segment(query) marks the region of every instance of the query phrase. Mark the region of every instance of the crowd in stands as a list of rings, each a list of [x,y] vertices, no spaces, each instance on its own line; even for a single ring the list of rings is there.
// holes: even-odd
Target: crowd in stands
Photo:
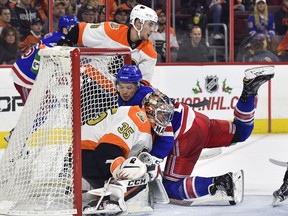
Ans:
[[[150,36],[158,55],[158,62],[193,62],[226,61],[222,58],[213,58],[214,45],[225,48],[224,40],[229,34],[230,16],[230,5],[233,1],[221,0],[183,0],[175,1],[175,13],[170,22],[170,29],[166,30],[166,0],[155,1],[151,6],[153,1],[141,0],[70,0],[53,0],[52,10],[53,18],[49,19],[49,0],[0,0],[0,64],[13,64],[20,55],[25,53],[30,47],[39,42],[42,37],[48,33],[50,29],[57,31],[57,24],[60,17],[64,15],[74,15],[82,22],[99,23],[107,20],[128,25],[130,13],[133,7],[138,4],[143,4],[155,9],[159,18],[158,23],[159,29]],[[287,32],[288,26],[288,0],[234,0],[234,25],[235,30],[234,53],[234,61],[267,61],[288,61],[288,36]],[[167,59],[166,44],[166,36],[169,32],[170,59]],[[262,58],[252,57],[261,51]],[[240,29],[238,25],[239,21],[243,22]],[[105,15],[108,10],[109,15]],[[267,58],[262,56],[267,54]],[[227,28],[223,28],[226,24]]]

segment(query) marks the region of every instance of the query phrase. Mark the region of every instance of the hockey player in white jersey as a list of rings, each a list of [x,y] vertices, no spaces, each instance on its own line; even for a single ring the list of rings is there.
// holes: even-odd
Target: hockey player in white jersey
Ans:
[[[139,66],[143,76],[143,79],[151,82],[157,59],[157,54],[153,47],[153,43],[149,38],[153,31],[157,31],[158,27],[157,23],[158,17],[154,10],[146,6],[139,4],[132,9],[130,16],[130,26],[125,25],[112,22],[104,22],[95,24],[82,22],[72,28],[64,40],[59,41],[58,45],[65,45],[72,46],[77,45],[95,48],[127,48],[131,51],[132,63]]]

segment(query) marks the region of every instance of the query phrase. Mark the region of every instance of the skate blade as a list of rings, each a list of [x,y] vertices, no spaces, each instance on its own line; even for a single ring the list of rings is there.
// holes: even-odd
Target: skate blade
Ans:
[[[273,197],[272,206],[272,207],[276,207],[280,202],[280,199],[277,197]]]

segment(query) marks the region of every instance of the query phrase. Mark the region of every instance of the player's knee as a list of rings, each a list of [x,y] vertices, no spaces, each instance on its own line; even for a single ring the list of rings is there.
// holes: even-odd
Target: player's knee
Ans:
[[[174,182],[167,180],[163,179],[163,184],[167,193],[170,199],[171,198],[181,200],[186,199],[186,197],[183,186],[183,180],[179,180],[178,182]]]

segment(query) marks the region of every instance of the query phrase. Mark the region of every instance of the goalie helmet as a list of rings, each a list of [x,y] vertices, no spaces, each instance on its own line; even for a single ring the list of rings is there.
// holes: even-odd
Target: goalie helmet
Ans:
[[[58,25],[58,31],[62,32],[63,28],[65,28],[69,29],[74,26],[78,24],[79,22],[78,18],[74,16],[70,15],[64,15],[59,18]]]
[[[158,27],[157,21],[158,23],[158,17],[156,12],[152,9],[146,6],[139,4],[132,9],[132,10],[130,14],[130,24],[137,30],[134,24],[136,19],[139,19],[142,24],[146,23],[144,22],[147,21],[153,21],[155,26],[154,31],[157,31]],[[143,29],[143,26],[142,27]]]
[[[154,90],[156,91],[150,93],[146,95],[142,102],[142,106],[145,110],[148,118],[155,133],[159,135],[163,135],[165,129],[171,121],[173,117],[174,113],[174,107],[169,97],[164,94],[158,90]]]
[[[117,74],[116,77],[116,81],[124,82],[139,83],[142,79],[142,75],[140,70],[138,66],[134,65],[123,65]]]

